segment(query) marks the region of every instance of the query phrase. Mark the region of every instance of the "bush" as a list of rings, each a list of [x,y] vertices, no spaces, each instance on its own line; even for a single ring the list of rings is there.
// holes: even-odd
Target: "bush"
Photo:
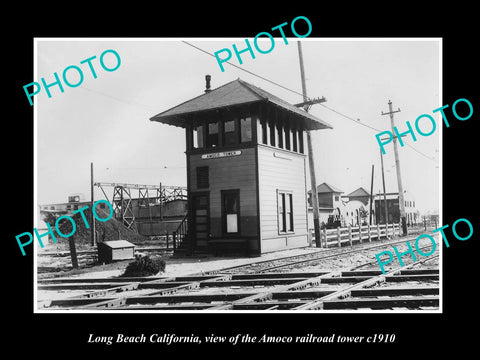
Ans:
[[[148,256],[136,256],[136,259],[128,264],[124,272],[121,276],[126,277],[145,276],[154,275],[160,272],[164,272],[166,264],[164,259],[160,257],[151,258]]]

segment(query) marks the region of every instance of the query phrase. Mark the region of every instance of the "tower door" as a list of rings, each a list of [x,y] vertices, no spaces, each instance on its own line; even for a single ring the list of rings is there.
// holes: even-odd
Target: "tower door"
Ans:
[[[234,190],[221,190],[222,206],[222,221],[223,225],[222,227],[224,236],[229,236],[238,235],[240,232],[240,194],[238,189]]]
[[[192,210],[193,234],[195,238],[197,246],[206,246],[207,244],[208,234],[210,230],[209,227],[209,192],[203,193],[192,194]]]

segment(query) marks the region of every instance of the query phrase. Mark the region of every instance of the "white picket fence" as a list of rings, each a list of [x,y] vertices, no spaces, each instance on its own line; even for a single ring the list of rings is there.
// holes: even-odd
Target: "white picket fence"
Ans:
[[[353,227],[349,225],[348,227],[332,229],[324,229],[320,231],[321,239],[321,247],[325,248],[332,247],[353,246],[351,245],[374,240],[379,240],[383,238],[392,237],[400,234],[400,225],[395,223],[393,224],[371,225]],[[315,235],[312,228],[312,244],[315,244]]]

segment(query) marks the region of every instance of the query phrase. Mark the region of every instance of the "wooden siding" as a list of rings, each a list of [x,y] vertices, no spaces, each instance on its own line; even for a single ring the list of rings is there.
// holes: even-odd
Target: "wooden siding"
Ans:
[[[283,248],[299,247],[308,245],[307,230],[306,196],[305,179],[305,155],[285,151],[267,146],[258,145],[259,185],[260,211],[260,227],[262,246],[262,253]],[[277,190],[289,192],[293,193],[293,207],[294,229],[294,233],[279,234],[278,223]]]
[[[240,226],[238,238],[249,238],[249,250],[258,250],[258,223],[256,181],[256,168],[255,149],[253,148],[240,148],[241,154],[237,156],[202,159],[202,154],[192,154],[188,155],[191,169],[189,183],[191,187],[190,191],[210,191],[210,231],[213,238],[221,239],[223,237],[222,230],[222,221],[221,190],[239,189],[240,199]],[[209,188],[197,189],[196,166],[209,166]],[[225,150],[219,149],[218,152],[222,152]]]

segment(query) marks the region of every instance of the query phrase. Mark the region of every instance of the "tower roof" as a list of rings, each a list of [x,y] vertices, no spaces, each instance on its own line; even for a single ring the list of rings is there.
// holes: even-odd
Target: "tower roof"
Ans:
[[[173,107],[150,118],[151,121],[155,121],[179,127],[185,127],[189,124],[185,115],[198,113],[209,110],[229,108],[230,107],[262,102],[272,104],[289,113],[303,123],[306,129],[312,130],[332,128],[330,124],[291,104],[264,90],[242,80],[237,79]]]

